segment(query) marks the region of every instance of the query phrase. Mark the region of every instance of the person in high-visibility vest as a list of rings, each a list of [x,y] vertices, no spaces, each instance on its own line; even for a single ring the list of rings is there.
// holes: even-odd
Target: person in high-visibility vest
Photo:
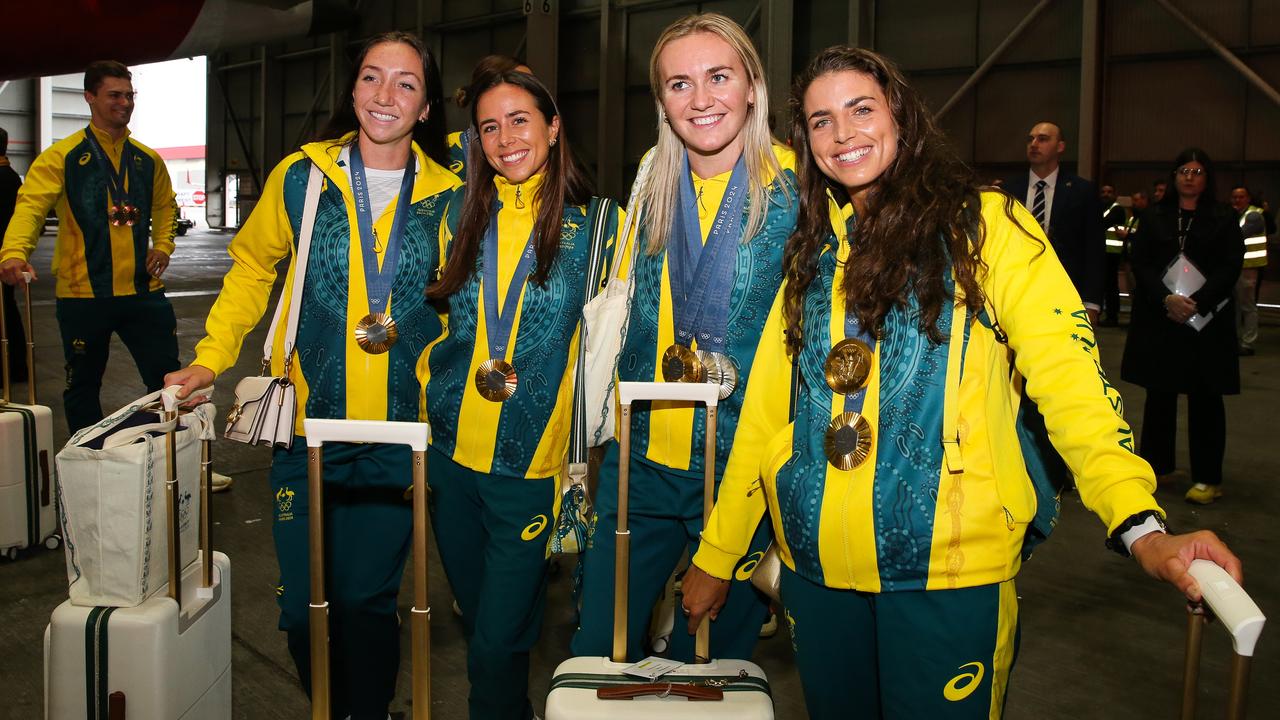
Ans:
[[[1245,245],[1243,267],[1236,288],[1237,310],[1237,324],[1241,355],[1250,356],[1254,354],[1254,344],[1258,335],[1257,290],[1262,269],[1267,266],[1267,246],[1266,225],[1261,208],[1252,204],[1252,194],[1246,186],[1238,186],[1232,190],[1230,197],[1231,206],[1237,214]]]
[[[1119,319],[1119,288],[1118,277],[1124,254],[1124,247],[1129,215],[1125,207],[1117,203],[1115,187],[1111,185],[1103,185],[1100,191],[1100,199],[1103,206],[1103,225],[1105,229],[1106,267],[1101,326],[1117,326]]]

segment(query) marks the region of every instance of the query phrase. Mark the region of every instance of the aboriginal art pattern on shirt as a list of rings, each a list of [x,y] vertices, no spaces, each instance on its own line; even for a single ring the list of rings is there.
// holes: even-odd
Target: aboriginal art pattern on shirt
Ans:
[[[106,170],[96,161],[89,139],[83,138],[66,156],[64,169],[65,187],[64,194],[73,218],[83,234],[86,269],[94,297],[110,297],[114,295],[111,227],[108,217],[108,209],[111,204]],[[154,159],[135,145],[131,152],[125,196],[128,203],[138,208],[140,220],[131,227],[134,259],[133,283],[137,293],[146,293],[150,290],[151,277],[147,272],[145,259],[149,244],[155,165]]]
[[[876,349],[879,365],[877,418],[869,418],[875,438],[869,462],[875,462],[872,493],[877,559],[882,591],[921,590],[927,580],[942,458],[941,434],[949,344],[933,344],[920,329],[918,300],[910,293],[907,305],[893,308],[886,318]],[[824,363],[833,343],[830,332],[836,254],[833,240],[819,260],[818,275],[805,294],[803,321],[806,336],[800,353],[802,392],[796,411],[792,456],[778,472],[775,480],[785,535],[800,575],[822,584],[823,580],[818,541],[823,498],[829,473],[842,473],[828,463],[822,444],[831,416],[834,394],[825,381]],[[945,306],[937,324],[945,338],[951,332],[952,314]],[[961,329],[967,346],[968,327]],[[849,512],[867,512],[854,507]]]
[[[523,478],[527,471],[556,406],[558,392],[570,360],[569,349],[580,321],[591,241],[591,228],[583,207],[569,206],[564,210],[559,251],[544,284],[536,284],[532,278],[539,272],[535,261],[523,292],[517,326],[514,330],[511,362],[518,375],[518,388],[513,396],[502,403],[490,473]],[[432,446],[452,456],[457,446],[457,423],[466,389],[475,381],[471,362],[477,337],[483,258],[477,258],[477,267],[460,290],[449,298],[448,335],[430,352],[430,379],[427,390],[427,411],[432,423]],[[605,229],[608,237],[616,233],[616,216]],[[499,295],[505,295],[506,288],[499,288]],[[567,424],[562,431],[566,436],[569,431]]]
[[[798,207],[797,199],[784,190],[781,181],[776,181],[769,187],[769,205],[762,228],[747,242],[738,242],[731,294],[724,301],[729,303],[725,352],[737,366],[739,377],[736,391],[718,404],[717,431],[717,479],[721,476],[728,457],[755,355],[766,320],[783,278],[783,254],[787,240],[794,229]],[[665,252],[650,255],[645,252],[646,236],[642,231],[636,241],[641,243],[634,270],[636,282],[625,343],[619,360],[618,373],[620,381],[661,381],[656,362],[665,347],[658,348],[659,324],[672,325],[673,317],[659,317]],[[700,406],[695,410],[688,470],[672,470],[692,477],[702,477],[704,470],[706,426],[705,409]],[[632,437],[632,456],[642,458],[648,454],[650,434],[650,401],[637,401],[633,406]],[[750,210],[750,200],[743,210],[743,227]],[[793,187],[797,182],[790,170],[784,170]]]
[[[354,326],[349,322],[350,244],[357,241],[348,220],[347,202],[334,181],[326,175],[324,189],[318,205],[298,327],[298,362],[309,389],[305,413],[310,418],[346,418],[348,342]],[[415,422],[419,419],[420,386],[415,373],[416,362],[426,346],[440,335],[441,327],[439,317],[422,292],[433,277],[438,263],[438,230],[448,195],[441,193],[413,202],[405,227],[399,269],[391,290],[390,312],[397,325],[399,340],[389,349],[387,388],[368,388],[368,392],[387,393],[387,420]],[[299,160],[286,173],[283,193],[296,248],[310,167],[309,160]]]

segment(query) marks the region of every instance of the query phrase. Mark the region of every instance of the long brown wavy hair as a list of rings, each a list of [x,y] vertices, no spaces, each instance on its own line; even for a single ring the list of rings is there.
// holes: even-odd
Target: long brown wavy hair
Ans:
[[[935,344],[946,340],[936,321],[952,299],[943,282],[947,273],[953,271],[965,303],[975,314],[985,302],[977,277],[986,269],[981,254],[985,229],[981,215],[981,186],[975,173],[958,158],[936,125],[928,108],[892,62],[877,53],[848,46],[834,46],[819,53],[793,84],[790,99],[792,141],[796,153],[801,200],[796,229],[788,241],[784,260],[787,276],[784,311],[788,327],[788,345],[794,354],[801,346],[803,296],[817,273],[819,253],[831,232],[827,192],[841,201],[850,199],[845,188],[824,175],[814,161],[808,141],[808,126],[803,105],[804,95],[814,80],[827,74],[852,71],[873,77],[883,92],[898,134],[895,157],[867,193],[865,207],[857,219],[856,235],[845,270],[843,288],[845,300],[863,328],[878,336],[891,308],[904,306],[913,294],[920,305],[920,330]],[[1006,197],[1006,213],[1013,218],[1012,197]]]
[[[545,282],[559,249],[564,205],[584,205],[591,200],[591,188],[571,151],[566,125],[549,90],[536,78],[526,73],[509,70],[485,76],[470,87],[472,129],[476,127],[478,101],[489,90],[503,84],[512,85],[528,91],[547,124],[560,116],[560,127],[556,144],[552,147],[542,170],[543,178],[533,198],[537,212],[534,223],[535,269],[530,279],[539,286]],[[434,299],[443,299],[460,290],[477,267],[479,252],[497,194],[494,182],[496,172],[484,154],[481,141],[470,142],[467,166],[466,191],[458,226],[449,256],[439,279],[427,288],[427,297]]]

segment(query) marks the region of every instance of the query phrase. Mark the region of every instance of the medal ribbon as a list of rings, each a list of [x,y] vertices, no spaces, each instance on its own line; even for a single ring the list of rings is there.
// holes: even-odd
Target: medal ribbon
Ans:
[[[862,341],[871,351],[873,364],[877,343],[875,338],[861,326],[854,311],[846,304],[842,307],[845,315],[845,338],[854,338]],[[855,391],[845,395],[844,412],[853,412],[862,413],[867,393],[870,383],[869,378],[867,384]],[[856,214],[846,222],[846,235],[851,251],[853,230],[856,218]],[[838,264],[838,242],[837,238],[836,258]],[[833,348],[840,341],[832,341]],[[828,288],[829,297],[835,297]],[[832,284],[834,280],[834,273],[831,280]],[[842,291],[843,287],[836,290]]]
[[[362,251],[366,287],[371,313],[385,313],[396,274],[415,174],[415,159],[411,152],[404,171],[391,232],[388,238],[383,264],[379,269],[371,207],[364,166],[357,141],[350,149],[351,184],[357,212],[357,222]]]
[[[127,138],[123,141],[119,170],[113,166],[104,149],[94,133],[91,125],[85,127],[85,134],[95,158],[107,176],[107,185],[111,201],[114,206],[122,207],[127,204],[126,187],[126,180],[132,157],[132,147]]]
[[[536,231],[536,223],[530,234],[523,251],[517,263],[500,312],[498,302],[498,213],[502,206],[501,201],[496,199],[482,247],[482,283],[484,295],[486,333],[491,358],[505,359],[515,319],[520,293],[533,266],[535,257],[534,235]]]
[[[740,156],[734,167],[705,246],[702,237],[687,150],[684,155],[678,210],[673,221],[668,259],[676,342],[689,348],[696,338],[700,350],[722,352],[726,342],[729,295],[732,286],[734,263],[747,193],[745,159]]]

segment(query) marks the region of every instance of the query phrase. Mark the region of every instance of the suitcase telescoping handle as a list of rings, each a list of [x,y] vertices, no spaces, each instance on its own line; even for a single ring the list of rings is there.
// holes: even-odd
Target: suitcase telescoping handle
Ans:
[[[618,515],[616,535],[614,601],[614,622],[612,660],[620,663],[626,661],[630,550],[628,521],[629,509],[629,475],[631,412],[632,403],[637,400],[703,403],[707,407],[705,454],[703,525],[707,524],[714,500],[715,466],[716,453],[715,444],[719,385],[710,383],[658,382],[620,382],[618,386],[620,409],[620,445],[618,479]],[[710,662],[710,631],[709,618],[704,617],[695,637],[695,662],[701,663]]]
[[[1196,713],[1196,706],[1202,631],[1210,612],[1220,620],[1232,637],[1234,653],[1227,717],[1231,720],[1245,718],[1246,694],[1250,664],[1256,643],[1266,620],[1259,607],[1233,578],[1222,568],[1211,561],[1198,559],[1192,561],[1188,572],[1197,580],[1204,600],[1200,606],[1188,606],[1188,634],[1181,719],[1193,720]],[[1208,613],[1202,607],[1207,605]]]
[[[178,480],[177,432],[180,428],[179,417],[182,413],[184,400],[178,400],[177,393],[182,386],[174,385],[162,389],[160,396],[160,413],[163,420],[171,424],[165,435],[166,453],[166,480],[165,485],[166,507],[167,559],[169,579],[168,595],[181,607],[182,589],[181,514],[181,497]],[[211,501],[211,459],[210,440],[201,438],[200,512],[198,541],[201,560],[201,588],[211,588],[213,584]],[[207,402],[212,396],[213,388],[209,387],[193,392],[190,397],[202,397]]]
[[[30,293],[31,273],[22,272],[25,308],[23,318],[26,340],[28,405],[36,405],[36,376],[34,360],[34,338],[32,328],[32,309]],[[0,391],[0,405],[8,404],[11,399],[11,384],[9,359],[8,334],[5,317],[3,297],[0,293]]]
[[[411,613],[412,659],[412,716],[414,720],[428,720],[430,716],[430,609],[428,604],[426,451],[430,435],[429,426],[425,423],[315,419],[305,419],[304,424],[308,453],[310,572],[310,636],[312,684],[312,720],[328,720],[330,716],[330,690],[328,612],[324,576],[323,487],[322,445],[327,442],[347,442],[409,445],[412,452],[414,603]]]

